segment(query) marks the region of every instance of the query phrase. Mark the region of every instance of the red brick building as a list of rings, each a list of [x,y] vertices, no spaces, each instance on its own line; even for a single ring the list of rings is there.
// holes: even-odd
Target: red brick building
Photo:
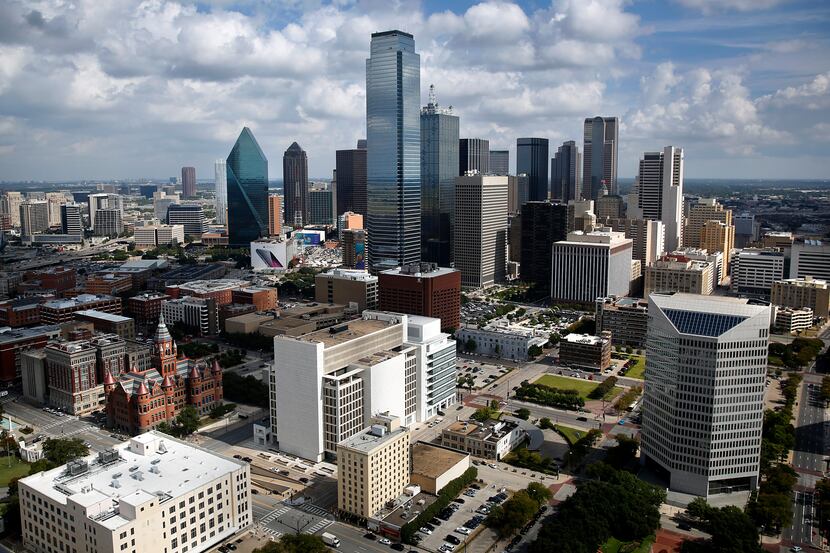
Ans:
[[[165,292],[175,299],[182,298],[187,296],[208,299],[214,299],[217,306],[233,303],[233,291],[248,287],[251,282],[235,279],[217,279],[210,280],[201,280],[188,282],[177,285],[171,285],[166,287]]]
[[[126,300],[125,311],[126,315],[131,317],[135,320],[136,328],[141,330],[155,326],[158,324],[161,308],[163,301],[171,299],[169,295],[158,292],[147,292],[131,297]]]
[[[131,275],[125,274],[121,274],[102,272],[104,273],[95,273],[88,276],[85,285],[85,291],[89,294],[104,294],[114,296],[130,291],[133,286],[133,280]]]
[[[7,384],[19,379],[21,368],[20,354],[27,350],[44,348],[50,339],[60,336],[60,329],[56,326],[42,326],[33,328],[8,331],[0,334],[0,381]]]
[[[215,361],[212,367],[202,366],[185,358],[178,358],[176,345],[165,324],[162,316],[153,339],[152,369],[142,371],[132,371],[118,376],[106,371],[104,378],[108,423],[112,427],[136,434],[153,429],[163,422],[171,423],[185,405],[192,405],[202,415],[206,414],[215,406],[220,404],[223,396],[221,367]]]
[[[22,293],[28,291],[42,291],[54,290],[59,296],[62,292],[75,288],[77,281],[77,277],[75,269],[71,267],[56,267],[37,271],[29,271],[24,274],[23,280],[18,286],[18,293]]]
[[[278,296],[276,288],[264,287],[249,287],[232,291],[232,303],[237,304],[249,304],[254,305],[257,311],[263,311],[276,309],[278,304]]]
[[[438,267],[433,263],[416,263],[382,272],[378,275],[379,305],[380,310],[437,318],[441,319],[442,332],[460,328],[461,286],[461,272],[455,269]]]
[[[38,324],[40,320],[39,313],[39,306],[51,297],[24,297],[0,302],[0,327],[5,326],[16,328]]]
[[[73,321],[75,312],[92,309],[117,315],[121,315],[121,298],[104,295],[98,295],[82,294],[73,298],[55,299],[49,300],[39,306],[40,323],[45,324],[59,324]]]

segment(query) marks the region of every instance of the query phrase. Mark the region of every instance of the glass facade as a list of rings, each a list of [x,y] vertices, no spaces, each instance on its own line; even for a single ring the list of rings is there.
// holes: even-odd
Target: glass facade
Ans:
[[[548,139],[540,138],[518,138],[517,143],[517,174],[526,174],[529,178],[529,201],[546,201],[548,197],[548,174],[549,144]]]
[[[367,128],[367,225],[369,245],[369,265],[375,271],[419,261],[421,248],[420,230],[421,203],[420,152],[420,57],[415,52],[413,35],[399,31],[389,31],[372,34],[370,58],[366,60]]]
[[[227,159],[227,197],[229,246],[248,246],[251,241],[268,235],[268,161],[249,128],[244,127]]]
[[[436,263],[443,267],[449,267],[452,260],[453,217],[455,208],[454,193],[455,179],[459,162],[459,117],[439,111],[436,105],[430,104],[421,112],[421,220],[422,260]]]
[[[309,215],[308,210],[308,170],[307,153],[294,141],[285,152],[283,158],[283,171],[285,222],[288,227],[300,228],[308,222]]]

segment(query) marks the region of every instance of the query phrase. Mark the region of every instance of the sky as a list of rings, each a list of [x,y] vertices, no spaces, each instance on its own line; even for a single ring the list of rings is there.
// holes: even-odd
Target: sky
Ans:
[[[1,0],[0,5],[0,180],[59,180],[164,177],[180,174],[181,166],[196,166],[198,179],[213,179],[213,161],[227,156],[243,126],[250,126],[269,159],[270,178],[281,179],[283,151],[295,140],[307,151],[311,177],[330,178],[337,149],[353,148],[365,134],[365,65],[371,33],[396,28],[412,33],[421,61],[421,102],[426,104],[429,85],[434,84],[440,106],[451,106],[460,118],[461,137],[489,138],[491,149],[509,149],[514,169],[516,137],[547,137],[553,149],[567,139],[581,144],[583,118],[599,115],[620,117],[619,175],[634,177],[641,154],[671,144],[685,148],[687,178],[825,179],[830,137],[830,3],[823,0],[534,0],[507,2],[356,0],[220,0],[192,2],[181,0]]]

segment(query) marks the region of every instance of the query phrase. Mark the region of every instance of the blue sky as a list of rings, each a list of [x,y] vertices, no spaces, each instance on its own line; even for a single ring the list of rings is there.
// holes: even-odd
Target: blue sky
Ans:
[[[566,0],[514,2],[318,0],[214,0],[195,3],[179,0],[128,0],[104,3],[94,0],[7,0],[0,3],[0,180],[31,179],[128,178],[173,175],[184,165],[196,165],[198,178],[211,178],[213,160],[226,156],[243,124],[252,128],[269,159],[271,178],[280,178],[282,152],[295,140],[308,151],[311,176],[330,177],[336,149],[347,148],[365,134],[364,64],[371,32],[398,27],[413,33],[422,64],[421,81],[423,103],[430,83],[435,84],[440,104],[453,105],[461,120],[461,136],[488,138],[493,148],[514,148],[518,136],[544,136],[554,145],[571,138],[580,142],[582,119],[599,114],[620,116],[620,175],[634,176],[640,153],[672,144],[685,148],[687,177],[760,178],[826,178],[827,149],[830,144],[830,2],[791,0]]]

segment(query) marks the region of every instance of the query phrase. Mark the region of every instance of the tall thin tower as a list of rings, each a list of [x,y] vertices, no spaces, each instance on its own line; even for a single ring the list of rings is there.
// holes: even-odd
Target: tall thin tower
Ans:
[[[215,161],[215,186],[216,222],[225,226],[227,219],[227,168],[225,159],[219,159]]]
[[[606,194],[612,195],[617,194],[618,138],[618,119],[614,117],[604,117],[599,116],[592,118],[586,118],[584,122],[583,171],[583,196],[587,199],[595,200]]]
[[[285,208],[285,223],[290,227],[301,227],[306,221],[308,217],[308,166],[307,153],[294,141],[285,152],[283,158],[283,173]]]
[[[413,35],[397,30],[371,34],[370,57],[366,60],[367,162],[367,218],[370,269],[376,271],[420,261],[421,238],[420,113],[420,57],[415,51]]]
[[[684,156],[682,147],[666,146],[661,152],[645,152],[639,164],[639,171],[635,185],[637,192],[637,209],[642,219],[663,221],[665,230],[665,251],[674,251],[682,245],[683,217],[683,186]]]

